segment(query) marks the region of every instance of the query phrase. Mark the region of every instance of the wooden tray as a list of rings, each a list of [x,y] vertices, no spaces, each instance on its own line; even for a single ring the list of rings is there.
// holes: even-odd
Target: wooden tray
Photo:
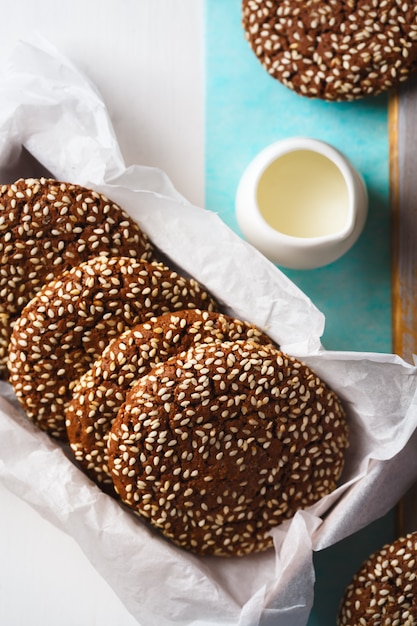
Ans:
[[[392,331],[393,351],[412,363],[417,352],[417,74],[399,88],[391,98],[389,104],[390,168],[390,183],[392,222]],[[417,483],[402,500],[398,508],[398,533],[402,534],[417,529]]]

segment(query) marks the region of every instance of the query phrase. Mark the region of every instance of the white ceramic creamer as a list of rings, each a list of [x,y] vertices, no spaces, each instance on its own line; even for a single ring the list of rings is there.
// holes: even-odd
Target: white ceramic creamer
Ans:
[[[364,181],[360,175],[340,152],[328,144],[315,139],[303,137],[293,137],[272,144],[259,153],[246,169],[239,183],[236,195],[236,214],[239,226],[244,237],[272,261],[285,267],[297,269],[315,268],[331,263],[344,254],[356,241],[363,229],[367,217],[368,198]]]

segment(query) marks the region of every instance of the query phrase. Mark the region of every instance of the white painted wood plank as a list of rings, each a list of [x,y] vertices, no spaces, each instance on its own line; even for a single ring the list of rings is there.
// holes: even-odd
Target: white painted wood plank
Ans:
[[[179,191],[193,203],[202,206],[204,201],[204,174],[203,47],[202,0],[62,0],[58,3],[48,0],[19,0],[11,4],[8,0],[0,0],[3,27],[0,64],[18,41],[36,32],[47,38],[91,78],[102,94],[111,116],[126,164],[137,163],[159,167],[166,171]],[[0,486],[0,624],[7,626],[56,626],[94,626],[132,626],[136,623],[107,584],[98,575],[73,540],[46,522],[26,504]]]
[[[138,163],[163,168],[180,192],[195,204],[202,205],[204,201],[203,100],[203,17],[202,0],[69,0],[60,0],[59,4],[50,0],[21,0],[11,3],[6,0],[0,0],[3,27],[0,61],[5,59],[16,41],[38,33],[47,38],[92,79],[102,95],[109,111],[127,164]]]

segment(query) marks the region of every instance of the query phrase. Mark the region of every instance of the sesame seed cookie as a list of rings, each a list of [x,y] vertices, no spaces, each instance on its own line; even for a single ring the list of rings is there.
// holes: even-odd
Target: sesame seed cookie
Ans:
[[[88,259],[103,254],[109,256],[125,256],[152,261],[154,249],[150,241],[135,222],[117,205],[101,194],[77,185],[42,178],[38,179],[20,179],[13,184],[0,186],[0,315],[2,319],[2,340],[0,344],[0,372],[5,373],[6,366],[8,338],[15,320],[23,308],[43,284],[52,280],[63,271]],[[3,342],[3,333],[7,338]]]
[[[186,308],[216,308],[215,302],[195,280],[184,278],[162,264],[156,262],[150,263],[126,257],[110,257],[99,256],[66,271],[61,276],[42,288],[23,310],[13,329],[10,341],[8,365],[10,374],[9,379],[28,417],[54,437],[66,439],[65,410],[76,382],[100,355],[111,340],[127,329],[156,315]]]
[[[317,0],[242,0],[242,21],[245,34],[253,52],[270,75],[302,96],[332,100],[352,100],[386,91],[407,79],[409,75],[417,69],[417,4],[409,0],[332,0],[325,2]]]
[[[378,625],[405,626],[417,626],[417,575],[416,570],[417,548],[417,533],[411,533],[385,546],[367,559],[359,569],[346,589],[341,605],[337,622],[338,626],[358,626],[371,624]]]
[[[199,554],[242,555],[266,549],[272,545],[270,530],[301,508],[309,506],[334,489],[341,474],[348,437],[344,410],[338,398],[315,373],[298,360],[284,354],[270,344],[263,347],[248,340],[213,344],[200,344],[154,368],[131,389],[113,424],[108,441],[109,465],[115,488],[122,500],[178,545]]]
[[[66,424],[68,439],[75,458],[95,482],[112,487],[112,480],[108,470],[107,441],[109,432],[113,422],[131,387],[154,366],[188,349],[194,344],[219,342],[229,340],[248,339],[261,344],[271,343],[271,339],[255,326],[220,313],[198,310],[186,310],[155,317],[146,322],[126,331],[107,346],[101,356],[81,378],[74,388],[71,401],[66,412]]]

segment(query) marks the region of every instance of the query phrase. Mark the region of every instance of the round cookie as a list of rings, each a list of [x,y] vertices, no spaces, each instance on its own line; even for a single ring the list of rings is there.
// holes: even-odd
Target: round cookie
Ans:
[[[103,254],[109,256],[126,256],[146,260],[152,260],[154,248],[146,235],[126,212],[103,195],[81,186],[43,178],[39,179],[20,179],[13,184],[0,186],[0,315],[2,319],[2,339],[0,343],[0,372],[4,372],[6,368],[8,338],[15,320],[23,308],[44,283],[49,282],[64,271],[90,258]]]
[[[28,417],[53,436],[66,439],[65,409],[70,399],[75,383],[101,354],[109,342],[125,330],[156,315],[186,308],[216,308],[214,301],[204,289],[194,280],[181,277],[177,273],[157,262],[150,263],[125,257],[101,257],[89,260],[63,273],[60,277],[44,286],[28,304],[14,326],[10,341],[8,366],[10,375],[9,379]]]
[[[344,411],[337,397],[316,374],[298,360],[284,354],[270,344],[263,347],[248,340],[214,344],[200,344],[156,367],[133,387],[113,424],[109,438],[109,466],[116,491],[124,502],[178,545],[200,554],[241,555],[266,549],[272,545],[270,530],[301,508],[307,507],[334,489],[342,471],[348,438]]]
[[[352,100],[380,93],[398,85],[417,69],[417,6],[415,2],[394,0],[365,0],[324,2],[319,0],[242,0],[242,21],[245,34],[253,52],[270,75],[302,96],[334,101],[341,100]]]
[[[369,624],[399,626],[417,626],[417,578],[416,569],[417,547],[417,532],[402,537],[387,545],[369,557],[363,564],[353,578],[346,590],[341,605],[337,622],[338,626],[358,626]]]
[[[123,403],[130,388],[154,366],[188,349],[194,344],[219,342],[229,340],[248,339],[261,344],[271,343],[271,339],[255,326],[220,313],[197,310],[185,310],[156,317],[125,332],[114,340],[106,347],[101,356],[81,378],[74,388],[71,400],[66,410],[66,424],[68,440],[76,459],[95,482],[112,488],[112,481],[108,468],[107,445],[108,434],[119,409]]]

